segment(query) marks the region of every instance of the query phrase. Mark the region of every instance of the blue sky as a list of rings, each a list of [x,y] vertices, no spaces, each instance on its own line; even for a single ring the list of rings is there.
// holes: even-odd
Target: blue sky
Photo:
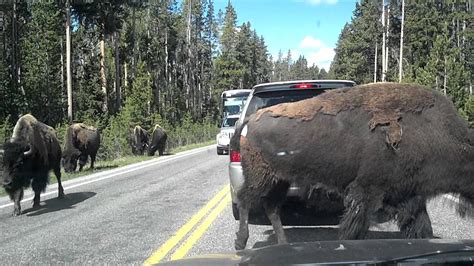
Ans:
[[[284,55],[291,49],[292,58],[296,60],[299,55],[304,55],[308,61],[310,65],[315,64],[328,70],[330,63],[333,59],[335,46],[340,32],[346,22],[350,21],[357,0],[231,0],[232,4],[236,10],[238,18],[238,26],[244,22],[249,21],[259,35],[263,35],[268,47],[268,49],[275,59],[280,49],[282,50]],[[219,9],[225,10],[228,0],[215,0],[216,15]]]

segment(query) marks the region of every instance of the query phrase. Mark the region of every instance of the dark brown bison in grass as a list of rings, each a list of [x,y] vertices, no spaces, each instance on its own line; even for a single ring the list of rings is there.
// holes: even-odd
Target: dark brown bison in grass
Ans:
[[[66,172],[73,172],[76,170],[78,161],[79,161],[79,171],[81,171],[87,162],[88,156],[90,156],[91,162],[90,166],[93,170],[97,153],[100,146],[100,134],[96,128],[79,123],[69,126],[66,132],[64,142],[64,150],[62,160],[63,166]]]
[[[338,192],[344,200],[345,211],[340,224],[340,239],[355,239],[364,238],[369,228],[369,219],[382,212],[395,221],[406,238],[431,238],[433,233],[426,207],[426,200],[443,193],[454,193],[460,196],[459,213],[463,216],[468,212],[471,216],[474,199],[474,132],[458,114],[450,100],[435,91],[414,85],[385,83],[365,85],[331,91],[314,98],[294,103],[282,104],[260,110],[239,130],[242,164],[245,182],[238,195],[239,199],[240,226],[235,244],[237,249],[245,248],[248,237],[248,209],[255,204],[262,204],[276,234],[279,244],[286,241],[279,214],[279,208],[284,201],[289,184],[295,183],[302,187],[310,187],[320,184]]]
[[[138,126],[135,126],[131,134],[130,135],[130,144],[132,148],[132,153],[135,155],[143,155],[149,144],[149,134],[146,130],[141,127],[137,125]]]
[[[150,143],[148,149],[148,154],[149,156],[153,156],[158,149],[160,156],[164,154],[165,149],[166,145],[167,135],[166,131],[160,126],[159,125],[155,125],[152,132],[151,137]]]
[[[51,127],[39,122],[36,118],[31,115],[24,115],[16,123],[11,139],[3,145],[4,152],[3,157],[3,186],[10,197],[14,202],[14,210],[13,215],[21,215],[21,209],[20,202],[23,196],[24,188],[31,186],[35,194],[33,202],[33,208],[40,207],[40,193],[44,191],[49,181],[49,171],[54,170],[58,183],[58,198],[64,197],[64,191],[61,182],[60,162],[61,158],[61,149],[56,135],[56,131]]]

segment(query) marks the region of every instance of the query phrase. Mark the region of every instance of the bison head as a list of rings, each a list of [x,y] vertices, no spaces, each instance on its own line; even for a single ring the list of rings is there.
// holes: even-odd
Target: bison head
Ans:
[[[4,144],[3,161],[3,177],[2,184],[4,188],[9,189],[14,189],[23,186],[27,179],[25,178],[31,177],[33,173],[32,170],[32,162],[31,158],[33,154],[33,148],[27,143],[22,141],[16,142],[11,142],[9,141]]]
[[[132,153],[135,155],[143,155],[145,151],[148,147],[148,144],[146,139],[142,139],[138,136],[134,136],[132,139]]]
[[[77,167],[77,163],[80,155],[80,152],[77,150],[73,150],[75,151],[65,151],[62,157],[62,164],[65,171],[66,172],[68,173],[73,172],[75,171]]]

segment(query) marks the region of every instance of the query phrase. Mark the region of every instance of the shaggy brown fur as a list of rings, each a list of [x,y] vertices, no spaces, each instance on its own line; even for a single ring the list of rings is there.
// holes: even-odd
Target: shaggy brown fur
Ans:
[[[279,243],[286,241],[278,214],[279,206],[283,203],[286,192],[282,187],[295,183],[304,189],[320,184],[344,196],[345,213],[340,224],[340,238],[345,239],[363,238],[367,232],[370,218],[384,212],[388,217],[396,220],[403,234],[409,238],[432,237],[431,225],[426,209],[426,200],[442,193],[454,193],[459,195],[465,206],[471,206],[474,201],[474,132],[458,114],[452,103],[443,95],[419,86],[403,84],[370,84],[347,89],[341,89],[327,92],[315,98],[294,103],[277,105],[260,111],[246,122],[247,133],[240,143],[241,157],[245,181],[238,194],[241,222],[236,242],[236,248],[244,248],[248,237],[247,218],[249,208],[256,204],[263,204],[276,233]],[[464,207],[458,209],[461,214],[467,212]],[[235,133],[241,132],[241,127]]]
[[[149,144],[149,134],[146,130],[141,127],[137,125],[138,126],[135,126],[132,133],[131,134],[130,138],[130,142],[132,149],[132,153],[136,155],[143,155],[145,150],[148,148]]]
[[[58,181],[58,197],[64,197],[64,191],[61,182],[60,162],[61,156],[61,149],[54,129],[38,121],[33,116],[28,114],[21,117],[16,124],[11,139],[4,144],[3,169],[4,167],[3,185],[6,191],[14,202],[14,215],[21,215],[21,209],[20,202],[23,196],[23,189],[31,185],[35,195],[33,202],[33,207],[39,207],[40,201],[40,194],[46,187],[49,180],[49,171],[53,169]]]
[[[336,115],[342,111],[348,111],[359,108],[364,110],[372,115],[368,125],[371,131],[380,125],[387,125],[389,129],[385,131],[387,144],[396,149],[402,137],[402,128],[398,122],[402,117],[402,113],[419,113],[424,109],[433,105],[434,101],[434,97],[430,91],[426,90],[421,90],[415,85],[407,84],[403,84],[403,88],[395,83],[383,83],[377,84],[376,89],[364,89],[367,88],[374,88],[374,84],[361,85],[357,91],[350,88],[328,91],[320,96],[295,103],[286,103],[259,110],[256,114],[256,121],[258,121],[263,114],[268,113],[273,117],[285,117],[303,120],[311,120],[318,114]]]
[[[66,172],[72,172],[76,170],[77,166],[77,162],[79,161],[79,171],[81,171],[87,161],[89,155],[91,159],[91,168],[93,169],[97,153],[100,146],[100,135],[97,129],[93,127],[86,125],[82,123],[77,123],[68,127],[65,135],[64,144],[65,142],[63,157],[63,166]]]
[[[167,135],[166,131],[160,126],[158,124],[154,126],[148,150],[148,154],[149,156],[153,156],[156,152],[158,150],[160,156],[164,154],[165,149],[166,145]]]

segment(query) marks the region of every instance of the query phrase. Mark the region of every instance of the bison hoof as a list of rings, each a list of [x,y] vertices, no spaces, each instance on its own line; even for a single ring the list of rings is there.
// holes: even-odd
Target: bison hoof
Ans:
[[[235,240],[235,249],[238,250],[243,250],[245,248],[246,244],[244,243],[241,242],[243,241]]]
[[[65,194],[63,193],[59,193],[58,195],[58,199],[62,199],[66,198]]]
[[[20,210],[15,209],[12,214],[12,216],[19,216],[23,213],[20,212],[22,211]]]

